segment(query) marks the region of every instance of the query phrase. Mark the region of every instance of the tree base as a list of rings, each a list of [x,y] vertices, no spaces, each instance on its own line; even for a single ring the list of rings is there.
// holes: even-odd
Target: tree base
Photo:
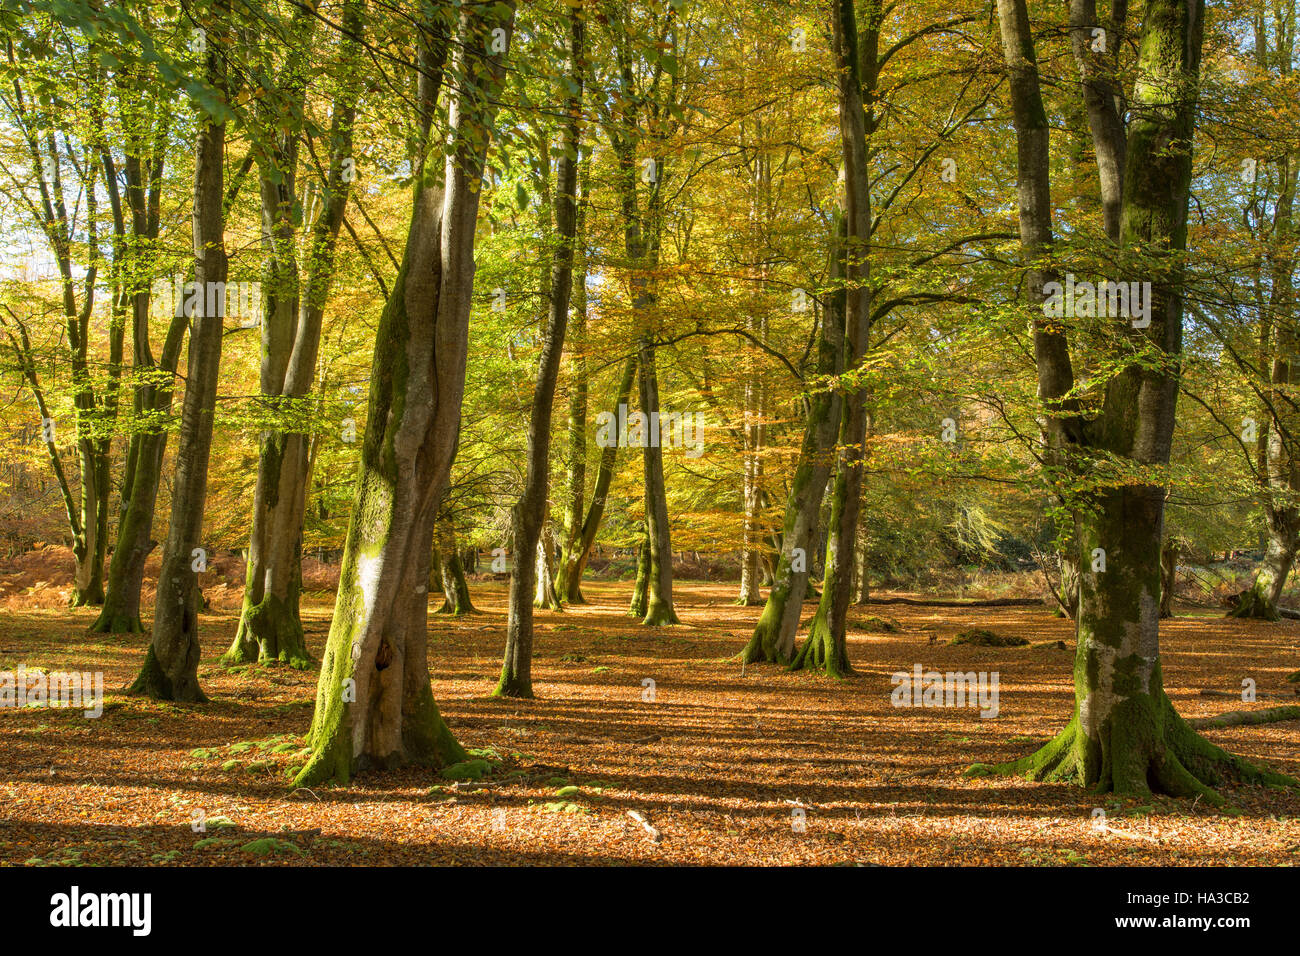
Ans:
[[[92,587],[83,591],[74,588],[69,599],[68,606],[73,608],[93,606],[98,607],[104,604],[105,597],[102,587]]]
[[[500,698],[523,699],[535,699],[530,679],[525,679],[513,674],[503,673],[491,696]]]
[[[293,787],[309,787],[328,782],[347,784],[354,774],[371,769],[385,770],[416,766],[438,771],[452,764],[468,760],[469,756],[442,719],[427,683],[414,704],[413,713],[404,714],[400,751],[384,754],[365,752],[354,756],[351,729],[342,704],[330,708],[322,725],[313,724],[308,736],[308,745],[314,749],[308,762],[294,779]]]
[[[245,605],[232,647],[219,660],[223,666],[257,663],[267,666],[279,663],[300,670],[310,670],[316,662],[305,647],[305,636],[299,619],[289,604],[273,596],[267,596],[259,605]]]
[[[1032,755],[1001,765],[976,764],[966,770],[965,776],[1014,775],[1037,781],[1057,781],[1077,784],[1094,792],[1140,797],[1156,793],[1177,797],[1199,797],[1218,807],[1227,801],[1214,789],[1229,783],[1279,786],[1300,788],[1300,781],[1258,767],[1217,747],[1196,733],[1178,713],[1162,691],[1156,704],[1148,695],[1132,696],[1117,706],[1098,741],[1083,733],[1077,714],[1060,734]]]
[[[187,680],[178,684],[172,681],[163,670],[151,644],[147,651],[145,660],[140,673],[135,680],[127,689],[127,694],[139,694],[157,700],[198,703],[208,703],[208,698],[203,693],[196,680]]]
[[[477,609],[472,606],[465,607],[459,606],[454,606],[449,602],[445,602],[434,614],[456,617],[476,615],[480,613]]]
[[[846,647],[842,641],[836,641],[821,617],[816,617],[808,638],[798,651],[788,667],[789,671],[806,670],[820,670],[830,677],[841,679],[852,673],[852,667],[848,659]]]
[[[1230,618],[1265,620],[1273,622],[1280,621],[1281,617],[1276,604],[1268,599],[1267,595],[1260,593],[1256,588],[1251,588],[1236,595],[1233,607],[1228,611],[1226,616]]]
[[[646,626],[662,626],[677,625],[681,623],[672,605],[666,602],[654,601],[645,612],[644,618],[641,623]]]
[[[111,611],[106,605],[94,623],[87,629],[89,633],[118,634],[132,634],[145,632],[139,615],[132,616],[124,612]]]

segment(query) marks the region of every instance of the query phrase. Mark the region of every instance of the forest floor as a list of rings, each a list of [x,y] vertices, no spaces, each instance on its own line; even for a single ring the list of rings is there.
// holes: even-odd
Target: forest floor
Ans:
[[[589,605],[538,614],[533,702],[491,699],[504,639],[506,590],[499,582],[472,585],[479,614],[458,619],[431,617],[430,663],[436,699],[459,741],[503,762],[486,789],[469,789],[417,770],[367,774],[348,785],[291,790],[314,700],[315,673],[255,666],[226,670],[215,663],[234,635],[237,608],[203,615],[201,682],[212,703],[190,707],[122,695],[143,659],[147,636],[86,636],[93,609],[13,608],[0,612],[0,670],[104,671],[106,711],[96,720],[63,708],[0,709],[0,864],[62,865],[345,864],[809,864],[1292,865],[1300,863],[1300,793],[1243,787],[1227,791],[1228,810],[1159,798],[1125,802],[1062,785],[960,776],[970,763],[1003,761],[1028,753],[1066,723],[1072,706],[1073,625],[1042,608],[944,608],[889,605],[854,608],[849,643],[855,673],[843,681],[735,662],[760,609],[733,606],[735,585],[680,582],[674,586],[681,626],[648,630],[626,616],[628,583],[588,583]],[[1300,702],[1286,678],[1300,662],[1300,623],[1232,622],[1209,610],[1189,608],[1161,627],[1165,682],[1174,703],[1188,717]],[[986,719],[974,708],[902,708],[891,705],[891,673],[924,669],[999,673],[999,715]],[[1300,777],[1300,721],[1205,731],[1221,747]],[[315,591],[303,601],[310,648],[321,653],[333,596]],[[958,630],[974,626],[1030,640],[1031,646],[995,648],[948,645]],[[1240,703],[1244,678],[1256,681],[1258,702]],[[663,835],[656,843],[627,811],[636,811]]]

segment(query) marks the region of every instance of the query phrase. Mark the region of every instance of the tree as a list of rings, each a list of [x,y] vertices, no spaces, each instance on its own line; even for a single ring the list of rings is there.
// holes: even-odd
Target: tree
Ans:
[[[1075,671],[1075,712],[1067,727],[1042,749],[1018,761],[996,767],[975,764],[967,773],[1018,773],[1034,779],[1065,779],[1100,792],[1199,796],[1216,805],[1224,801],[1212,788],[1226,779],[1300,785],[1289,778],[1257,768],[1205,741],[1178,715],[1163,688],[1158,635],[1165,490],[1150,475],[1169,461],[1181,348],[1188,202],[1204,14],[1203,0],[1151,0],[1141,32],[1123,179],[1119,237],[1128,268],[1140,267],[1152,275],[1150,326],[1134,329],[1126,315],[1108,329],[1102,345],[1115,365],[1094,415],[1085,414],[1072,396],[1076,383],[1063,327],[1041,316],[1034,320],[1035,351],[1044,408],[1073,447],[1075,467],[1089,466],[1093,483],[1081,515],[1080,554],[1104,553],[1104,570],[1081,576]],[[1018,144],[1021,245],[1030,262],[1052,241],[1047,124],[1040,91],[1037,62],[1025,0],[998,0],[999,19]],[[1105,475],[1111,462],[1134,466],[1141,478],[1124,482]],[[1045,303],[1040,270],[1029,277],[1031,307]]]
[[[556,240],[549,295],[550,310],[539,359],[528,433],[528,461],[524,487],[512,511],[513,536],[516,558],[510,581],[509,612],[503,668],[494,696],[532,698],[531,671],[534,592],[543,587],[550,589],[551,542],[541,539],[547,512],[550,469],[550,435],[554,397],[566,332],[573,281],[578,206],[577,175],[581,145],[580,114],[582,105],[584,42],[585,25],[581,11],[574,7],[569,18],[568,60],[564,81],[567,92],[556,183],[554,217]],[[541,547],[541,561],[528,560]]]
[[[310,233],[305,270],[300,270],[294,246],[301,199],[296,189],[302,114],[305,107],[315,14],[314,8],[299,7],[287,29],[294,45],[289,51],[275,90],[268,90],[263,105],[267,151],[261,158],[260,187],[263,227],[262,237],[267,253],[263,284],[265,292],[262,327],[261,391],[272,414],[301,418],[301,407],[313,382],[326,303],[333,278],[336,248],[351,188],[353,156],[353,127],[360,81],[353,65],[363,42],[362,3],[352,0],[343,10],[340,62],[348,65],[333,104],[329,158],[318,215]],[[305,430],[283,430],[272,427],[262,432],[241,618],[234,642],[222,659],[230,663],[279,661],[303,669],[311,663],[299,617],[302,533],[310,454],[310,437]],[[293,119],[285,130],[274,129],[285,113]]]
[[[225,209],[224,167],[226,136],[225,100],[230,86],[226,57],[221,48],[232,41],[230,10],[227,0],[216,0],[203,21],[205,38],[204,74],[218,100],[213,110],[203,106],[196,146],[193,209],[194,280],[184,304],[190,324],[186,385],[177,445],[170,525],[163,552],[154,613],[152,637],[141,671],[129,690],[158,699],[201,702],[207,700],[198,684],[198,617],[203,599],[197,575],[206,568],[207,551],[202,536],[218,379],[221,358],[228,263],[224,243]]]
[[[429,137],[427,157],[418,168],[406,248],[377,332],[366,430],[335,609],[318,682],[316,705],[307,741],[313,753],[295,781],[300,787],[331,778],[344,781],[365,768],[412,764],[439,767],[466,756],[441,717],[431,692],[427,659],[428,582],[434,519],[450,474],[459,436],[474,270],[474,241],[485,157],[490,143],[515,13],[513,2],[463,6],[457,15],[449,72],[455,81],[447,112],[448,144],[442,183],[436,177],[438,148]],[[428,66],[442,63],[452,34],[435,9],[418,21],[421,104],[435,104],[444,77]]]

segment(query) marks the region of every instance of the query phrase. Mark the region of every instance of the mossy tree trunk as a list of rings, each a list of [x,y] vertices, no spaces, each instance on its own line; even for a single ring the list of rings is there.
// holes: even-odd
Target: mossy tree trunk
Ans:
[[[643,451],[645,488],[644,495],[647,526],[648,562],[646,577],[646,606],[642,623],[651,626],[671,625],[680,623],[675,611],[672,594],[673,558],[663,463],[663,450],[654,426],[649,426],[650,436]],[[643,339],[638,362],[639,368],[641,407],[649,422],[658,422],[660,407],[654,345],[647,339]]]
[[[437,613],[458,616],[477,614],[471,599],[460,551],[457,546],[456,530],[450,521],[438,522],[435,532],[434,562],[437,576],[436,581],[444,595],[444,603]]]
[[[853,0],[834,0],[831,9],[833,38],[839,81],[839,118],[845,176],[845,370],[851,375],[863,360],[872,320],[872,297],[869,291],[871,214],[867,145],[869,122],[862,96],[875,90],[879,13],[872,12],[860,44]],[[791,662],[791,669],[819,669],[832,676],[842,676],[851,670],[847,652],[847,616],[851,601],[854,556],[862,494],[862,466],[867,425],[865,396],[862,388],[850,381],[847,385],[838,444],[839,451],[833,489],[822,594],[806,640]],[[864,73],[863,60],[870,64]]]
[[[224,164],[226,125],[201,112],[195,160],[193,233],[194,273],[198,302],[186,300],[190,327],[187,372],[175,461],[170,523],[161,561],[151,640],[142,669],[130,689],[160,700],[205,701],[197,676],[199,657],[198,616],[203,600],[198,576],[204,566],[207,548],[202,536],[223,333],[224,294],[228,265],[224,244],[225,213]],[[205,74],[221,96],[229,89],[223,45],[233,37],[229,5],[223,2],[212,11],[212,22],[204,25],[209,37]]]
[[[1105,564],[1080,576],[1074,715],[1060,735],[1034,754],[1001,767],[974,766],[968,773],[1000,772],[1071,781],[1096,791],[1141,796],[1153,791],[1223,803],[1212,787],[1227,781],[1300,784],[1252,766],[1201,739],[1176,712],[1163,688],[1159,643],[1160,576],[1165,490],[1156,484],[1106,483],[1087,493],[1080,524],[1080,558],[1104,551]],[[1040,380],[1052,386],[1043,396],[1061,431],[1076,440],[1081,455],[1120,459],[1141,470],[1166,465],[1169,459],[1178,386],[1176,357],[1181,350],[1184,275],[1176,254],[1185,248],[1196,98],[1203,31],[1204,0],[1152,0],[1145,9],[1127,149],[1119,240],[1151,274],[1151,322],[1145,329],[1133,328],[1127,316],[1117,318],[1112,349],[1117,369],[1106,383],[1101,411],[1087,420],[1064,400],[1074,383],[1068,348],[1062,330],[1035,321]],[[1037,64],[1024,0],[997,0],[1018,136],[1022,243],[1028,251],[1040,251],[1051,238],[1046,124],[1038,83]],[[1140,351],[1154,359],[1138,363],[1124,357]],[[1031,304],[1041,306],[1041,286]]]
[[[431,692],[427,658],[428,578],[436,510],[446,488],[459,437],[474,276],[474,244],[483,169],[504,77],[504,53],[493,52],[493,30],[500,29],[508,42],[514,20],[513,3],[461,7],[450,73],[457,78],[447,112],[448,146],[441,184],[436,169],[443,143],[425,142],[427,160],[418,165],[411,220],[402,264],[377,329],[366,431],[335,609],[318,682],[316,705],[307,741],[313,753],[295,781],[299,787],[328,779],[344,781],[367,768],[414,764],[436,768],[466,757],[441,717]],[[423,71],[420,80],[421,102],[435,103],[443,74]],[[416,24],[421,45],[450,43],[433,21]],[[421,61],[442,63],[442,52],[425,49]]]
[[[628,615],[635,617],[642,618],[646,615],[647,607],[650,570],[650,545],[648,533],[644,531],[637,550],[637,563],[635,581],[629,608]]]
[[[793,658],[803,602],[811,584],[810,578],[821,507],[830,473],[843,405],[842,395],[834,380],[844,369],[843,341],[846,294],[844,283],[844,237],[847,227],[840,218],[833,225],[829,274],[831,278],[817,341],[817,380],[810,389],[811,397],[806,399],[807,416],[800,454],[786,503],[778,557],[767,599],[753,634],[739,656],[743,662],[789,663]]]
[[[353,155],[353,130],[359,81],[350,71],[332,107],[330,160],[323,184],[320,212],[311,232],[304,284],[295,252],[299,202],[296,177],[300,131],[293,127],[267,134],[274,147],[263,161],[260,175],[264,247],[267,253],[262,330],[261,390],[269,413],[292,423],[304,416],[303,404],[314,377],[326,301],[333,277],[336,245],[350,191],[343,164]],[[302,533],[310,462],[310,437],[301,423],[296,427],[271,427],[262,433],[241,615],[234,641],[222,659],[229,663],[280,662],[303,670],[312,664],[299,614]],[[307,95],[307,64],[304,60],[315,20],[312,11],[296,12],[293,30],[303,41],[289,57],[280,78],[284,98],[264,102],[268,121],[285,107],[297,116]],[[349,0],[343,11],[343,58],[359,51],[363,24],[360,0]]]
[[[1171,536],[1166,539],[1162,548],[1160,565],[1161,577],[1161,591],[1159,615],[1161,619],[1173,618],[1173,602],[1177,578],[1177,565],[1179,553],[1179,543],[1177,538]]]

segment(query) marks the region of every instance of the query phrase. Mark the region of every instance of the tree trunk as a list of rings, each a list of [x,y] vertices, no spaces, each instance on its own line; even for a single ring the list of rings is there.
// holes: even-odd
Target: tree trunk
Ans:
[[[300,288],[300,270],[295,254],[294,210],[299,201],[296,188],[299,132],[291,127],[277,144],[276,155],[264,161],[261,179],[263,244],[268,253],[262,328],[261,390],[271,410],[292,416],[312,386],[328,290],[332,282],[337,240],[351,189],[342,168],[353,152],[352,135],[358,87],[351,77],[333,104],[330,165],[326,174],[322,206],[311,237],[305,287]],[[303,670],[312,665],[300,619],[301,547],[310,459],[310,436],[304,431],[269,429],[262,433],[241,616],[233,644],[223,657],[223,663],[278,662]],[[290,103],[298,110],[306,97],[306,65],[301,58],[308,50],[314,17],[304,10],[293,17],[299,44],[280,77]],[[358,52],[363,24],[360,3],[350,0],[343,13],[344,56]]]
[[[203,600],[198,575],[206,560],[203,526],[223,333],[224,294],[228,266],[224,243],[224,182],[225,124],[201,115],[196,152],[193,207],[194,293],[185,303],[190,322],[187,374],[174,468],[170,524],[164,548],[156,595],[151,643],[140,673],[129,690],[158,699],[205,702],[197,672],[201,649],[198,637],[198,616]],[[230,7],[224,1],[215,10],[208,32],[207,77],[222,97],[228,86],[223,49],[231,34]]]
[[[879,14],[872,14],[864,42],[860,46],[853,0],[833,0],[832,27],[839,78],[839,116],[845,174],[846,278],[845,341],[846,371],[856,371],[864,356],[871,323],[872,299],[868,288],[871,222],[867,144],[868,122],[863,102],[864,78],[859,57],[869,58],[872,66],[867,76],[867,89],[874,89],[876,24]],[[867,424],[865,396],[860,387],[847,388],[839,438],[839,454],[833,492],[822,594],[807,639],[791,663],[791,669],[818,668],[833,676],[842,676],[851,670],[847,653],[847,616],[851,598],[853,561],[862,493],[862,466]]]
[[[1159,617],[1165,619],[1174,617],[1173,608],[1173,602],[1177,578],[1177,564],[1179,553],[1178,539],[1170,537],[1165,540],[1161,553],[1160,569],[1161,573],[1161,593]]]
[[[557,242],[551,271],[549,316],[540,354],[528,434],[528,460],[524,488],[511,513],[516,560],[510,584],[507,635],[502,671],[494,696],[532,698],[531,667],[535,591],[539,591],[544,605],[558,606],[552,572],[553,543],[541,533],[547,520],[550,467],[550,439],[554,397],[565,339],[572,288],[575,240],[577,228],[577,175],[580,134],[579,120],[583,75],[584,20],[578,11],[571,12],[567,72],[569,93],[563,133],[563,153],[558,164],[554,212]],[[529,560],[536,553],[539,560]]]
[[[555,550],[556,546],[555,535],[549,521],[545,521],[538,541],[535,577],[534,607],[559,611],[563,611],[563,605],[557,589]]]
[[[844,400],[837,386],[821,384],[809,400],[806,424],[798,462],[786,504],[779,556],[764,609],[751,637],[740,655],[742,662],[789,663],[793,658],[804,597],[810,588],[814,546]],[[823,315],[817,345],[817,374],[822,379],[841,374],[844,368],[843,342],[846,293],[844,285],[844,223],[841,219],[833,226],[830,265],[831,292]]]
[[[1270,509],[1269,534],[1265,555],[1250,588],[1237,597],[1235,606],[1227,616],[1239,618],[1253,618],[1274,621],[1280,621],[1278,603],[1297,554],[1297,540],[1293,516],[1289,522],[1284,509]]]
[[[313,753],[294,783],[305,787],[329,778],[342,781],[367,768],[416,764],[435,768],[466,758],[433,702],[427,659],[428,579],[436,508],[446,488],[459,437],[474,276],[474,244],[483,168],[504,75],[504,53],[490,53],[494,28],[508,40],[514,21],[513,3],[461,8],[451,71],[458,79],[450,98],[445,178],[440,188],[431,168],[420,168],[403,261],[377,330],[366,433],[333,621],[323,657],[308,744]],[[436,35],[437,22],[418,23],[422,43]],[[428,143],[428,156],[441,156],[443,143]]]
[[[437,566],[438,577],[437,582],[444,594],[444,603],[437,613],[458,616],[476,614],[470,595],[460,552],[457,547],[455,528],[447,522],[440,535],[435,531],[434,559]]]
[[[647,525],[648,555],[646,607],[642,623],[651,626],[680,624],[674,608],[672,594],[673,553],[671,547],[671,532],[667,506],[662,449],[658,426],[660,406],[653,344],[646,338],[642,343],[639,356],[640,406],[647,419],[648,436],[644,450],[644,497]]]
[[[636,574],[633,592],[628,612],[629,616],[644,618],[646,614],[648,605],[648,593],[650,573],[650,544],[648,532],[643,530],[642,540],[638,548],[638,556]]]
[[[574,544],[567,547],[562,555],[557,580],[557,589],[562,599],[570,603],[586,603],[580,592],[581,580],[602,521],[608,490],[612,481],[619,444],[615,441],[602,448],[591,500],[581,526],[581,532]],[[617,421],[619,409],[627,405],[637,367],[636,352],[625,362],[616,391],[612,414]]]
[[[582,546],[586,475],[589,380],[586,350],[587,301],[586,286],[587,270],[585,249],[586,196],[589,161],[589,154],[579,173],[579,196],[576,231],[574,278],[572,284],[572,330],[569,338],[571,342],[566,489],[563,519],[562,547],[556,583],[561,600],[573,604],[586,604],[581,592],[581,577],[579,552]]]

